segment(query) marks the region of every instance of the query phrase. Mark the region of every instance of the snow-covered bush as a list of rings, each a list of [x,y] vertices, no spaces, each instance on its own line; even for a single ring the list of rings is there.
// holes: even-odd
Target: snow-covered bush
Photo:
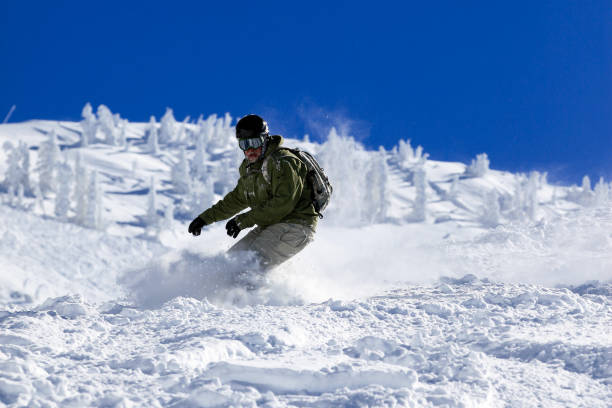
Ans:
[[[108,107],[104,105],[99,105],[97,111],[98,121],[99,127],[101,131],[104,136],[104,143],[114,146],[117,142],[117,131],[115,123],[115,119],[112,113]]]
[[[469,177],[481,177],[485,175],[489,170],[490,162],[486,153],[483,153],[476,156],[476,159],[473,159],[470,165],[465,169],[465,175]]]
[[[167,108],[165,113],[160,120],[160,124],[158,140],[159,144],[167,144],[173,142],[175,138],[177,130],[177,124],[175,119],[171,108]]]
[[[82,116],[83,120],[80,122],[82,130],[81,137],[81,146],[85,147],[91,143],[95,143],[97,129],[98,127],[98,122],[90,103],[86,103],[82,111]]]
[[[57,164],[59,159],[60,151],[59,147],[57,143],[55,131],[51,130],[47,136],[47,140],[40,145],[37,165],[37,169],[39,173],[39,185],[43,195],[56,190],[56,176]]]
[[[70,207],[70,196],[73,183],[73,172],[71,166],[65,161],[59,163],[57,171],[58,187],[57,193],[55,199],[55,215],[62,220],[66,220],[67,218]]]

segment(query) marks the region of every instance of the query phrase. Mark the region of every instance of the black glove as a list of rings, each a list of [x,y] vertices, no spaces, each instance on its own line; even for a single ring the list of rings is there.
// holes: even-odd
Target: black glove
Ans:
[[[194,235],[195,236],[199,236],[201,232],[202,227],[206,225],[206,223],[198,216],[191,222],[188,228],[188,232]]]
[[[241,228],[238,223],[237,224],[236,218],[232,218],[231,220],[227,222],[226,226],[227,234],[232,237],[235,238],[240,234]]]

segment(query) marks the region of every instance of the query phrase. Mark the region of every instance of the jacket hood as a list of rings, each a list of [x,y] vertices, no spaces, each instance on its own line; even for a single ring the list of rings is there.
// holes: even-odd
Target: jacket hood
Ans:
[[[264,153],[258,160],[258,162],[263,161],[264,158],[269,156],[276,149],[283,144],[284,139],[282,136],[278,135],[271,135],[268,140]]]
[[[270,135],[269,138],[268,144],[266,148],[266,152],[264,156],[266,156],[283,144],[284,140],[284,138],[280,135]]]

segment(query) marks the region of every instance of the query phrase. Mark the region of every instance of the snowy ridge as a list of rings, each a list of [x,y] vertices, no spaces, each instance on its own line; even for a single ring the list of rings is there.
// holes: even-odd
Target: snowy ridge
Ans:
[[[194,216],[234,186],[239,158],[229,115],[177,122],[169,110],[160,123],[130,123],[105,108],[83,109],[84,122],[33,121],[0,126],[0,220],[0,406],[162,406],[185,407],[214,406],[563,406],[608,407],[612,383],[612,213],[609,184],[601,180],[593,189],[586,178],[581,187],[550,186],[544,174],[519,175],[489,169],[489,157],[480,154],[471,164],[432,161],[422,149],[402,140],[392,151],[368,151],[352,139],[333,130],[323,144],[289,138],[285,144],[306,149],[318,157],[334,185],[334,195],[312,245],[270,275],[267,286],[251,294],[229,286],[228,273],[249,259],[229,260],[223,253],[233,243],[220,223],[206,228],[199,239],[186,235],[187,224]]]

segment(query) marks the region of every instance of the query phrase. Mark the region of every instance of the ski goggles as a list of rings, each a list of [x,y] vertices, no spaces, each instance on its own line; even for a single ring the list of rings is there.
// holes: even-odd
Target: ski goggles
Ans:
[[[257,137],[255,138],[250,138],[238,139],[239,147],[244,151],[251,149],[256,149],[264,145],[264,139],[261,137]]]

